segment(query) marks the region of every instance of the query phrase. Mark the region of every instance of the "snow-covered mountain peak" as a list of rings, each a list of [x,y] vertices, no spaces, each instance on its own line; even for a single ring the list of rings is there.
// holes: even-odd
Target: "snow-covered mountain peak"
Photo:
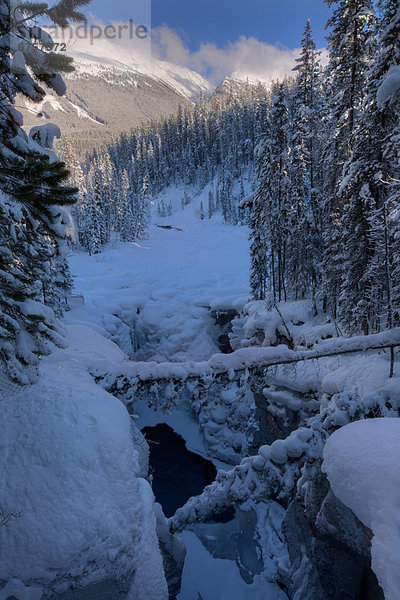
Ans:
[[[215,87],[200,74],[188,68],[158,59],[152,55],[150,42],[144,41],[143,47],[138,43],[129,43],[123,40],[115,40],[104,38],[94,40],[89,38],[81,39],[75,37],[67,42],[67,52],[74,60],[76,71],[70,78],[75,78],[86,75],[100,76],[110,79],[115,74],[120,77],[124,74],[131,79],[133,75],[148,77],[169,86],[175,91],[191,101],[196,101],[202,92],[206,97],[213,93]]]
[[[270,87],[270,81],[269,83],[258,80],[251,79],[243,77],[227,76],[223,80],[216,89],[214,93],[217,95],[238,94],[244,90],[249,86],[255,87],[261,85],[264,87]]]
[[[123,133],[127,132],[147,121],[175,114],[180,106],[185,107],[199,99],[201,93],[207,98],[214,92],[214,86],[199,74],[187,68],[151,56],[150,41],[139,42],[128,40],[81,38],[68,32],[58,38],[49,30],[60,52],[66,47],[66,53],[74,59],[75,71],[65,77],[68,92],[61,98],[49,93],[40,105],[22,99],[22,104],[27,105],[23,110],[25,129],[43,124],[43,119],[53,122],[59,126],[65,138],[71,139],[76,150],[82,156],[96,147],[104,146]]]

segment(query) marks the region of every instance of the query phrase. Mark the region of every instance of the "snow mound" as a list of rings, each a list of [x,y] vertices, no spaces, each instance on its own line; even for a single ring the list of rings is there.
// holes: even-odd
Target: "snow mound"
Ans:
[[[139,477],[138,455],[132,442],[130,417],[122,403],[96,385],[73,350],[74,334],[84,340],[85,328],[74,327],[70,340],[73,346],[68,350],[59,350],[43,362],[40,382],[32,387],[16,389],[1,397],[0,426],[2,432],[0,442],[0,506],[4,512],[11,510],[22,514],[0,530],[0,579],[8,582],[5,589],[20,599],[18,589],[37,590],[37,585],[55,593],[63,591],[73,582],[80,587],[108,579],[124,582],[130,600],[163,600],[168,597],[156,532],[155,516],[152,509],[154,499],[149,484]],[[42,594],[31,597],[36,600]]]
[[[323,470],[327,475],[336,496],[355,513],[362,522],[374,532],[371,549],[372,567],[384,592],[386,600],[398,600],[400,585],[399,559],[400,553],[400,467],[399,461],[400,451],[400,419],[392,418],[380,418],[354,422],[336,431],[327,441],[324,452]]]

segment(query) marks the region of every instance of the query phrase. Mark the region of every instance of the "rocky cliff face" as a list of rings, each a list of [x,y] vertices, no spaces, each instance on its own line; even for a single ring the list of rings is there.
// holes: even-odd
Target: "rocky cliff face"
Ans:
[[[290,565],[284,584],[290,600],[384,600],[383,593],[371,568],[371,540],[372,534],[346,506],[333,494],[326,476],[321,471],[321,464],[317,462],[311,467],[305,466],[297,487],[296,495],[288,505],[283,523],[283,531],[289,555]],[[271,443],[276,439],[285,438],[299,426],[300,418],[299,414],[292,410],[286,409],[284,418],[279,415],[272,415],[268,408],[274,400],[274,393],[303,400],[303,407],[310,406],[311,412],[318,402],[318,394],[312,392],[302,394],[283,387],[267,386],[262,393],[255,393],[256,416],[259,427],[254,439],[255,444]]]
[[[346,506],[333,494],[326,476],[321,471],[321,464],[317,462],[310,467],[304,465],[302,476],[298,483],[295,498],[288,504],[283,524],[283,530],[290,561],[290,566],[284,581],[286,592],[291,600],[384,600],[384,595],[371,568],[371,540],[372,534]],[[268,409],[276,394],[303,398],[303,407],[310,406],[310,413],[317,403],[318,393],[300,394],[284,387],[267,386],[262,393],[255,393],[256,415],[258,426],[254,441],[258,447],[261,443],[271,443],[276,439],[285,438],[299,426],[300,418],[296,411],[286,409],[284,418],[278,415],[272,415]]]
[[[289,596],[293,600],[384,600],[383,593],[370,566],[370,545],[371,533],[343,503],[335,497],[324,474],[315,466],[315,471],[304,478],[300,483],[297,495],[288,507],[284,522],[284,531],[291,563],[286,584]]]

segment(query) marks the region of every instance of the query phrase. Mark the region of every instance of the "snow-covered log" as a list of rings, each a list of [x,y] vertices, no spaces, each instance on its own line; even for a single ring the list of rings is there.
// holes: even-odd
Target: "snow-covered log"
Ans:
[[[167,396],[170,400],[180,392],[187,384],[193,385],[207,385],[211,382],[226,376],[231,381],[240,379],[244,373],[248,372],[258,374],[270,367],[301,362],[346,354],[393,348],[400,346],[400,327],[376,334],[346,338],[333,338],[325,340],[319,343],[311,350],[290,350],[286,345],[280,345],[276,347],[254,347],[242,348],[230,354],[215,354],[208,361],[172,363],[166,362],[123,362],[116,372],[106,373],[96,370],[93,374],[100,384],[109,391],[115,393],[142,388],[149,388],[149,384],[168,388],[171,393]]]
[[[398,417],[400,412],[400,399],[397,394],[392,397],[384,392],[361,398],[355,393],[341,392],[329,398],[325,396],[322,401],[320,412],[309,421],[308,427],[302,427],[294,431],[285,439],[277,439],[270,445],[261,446],[257,455],[243,459],[240,465],[229,471],[219,471],[214,482],[204,490],[202,494],[189,500],[170,520],[171,531],[181,531],[190,523],[207,520],[216,512],[235,503],[242,503],[250,498],[255,499],[275,498],[279,500],[291,499],[304,466],[311,466],[322,461],[325,442],[334,431],[351,422],[373,417]]]

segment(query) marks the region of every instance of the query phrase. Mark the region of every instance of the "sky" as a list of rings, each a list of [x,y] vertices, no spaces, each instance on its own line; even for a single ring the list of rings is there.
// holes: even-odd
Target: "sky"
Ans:
[[[244,77],[248,75],[250,79],[276,79],[291,71],[303,33],[306,20],[310,18],[316,44],[320,48],[326,47],[325,26],[331,12],[322,0],[112,0],[92,0],[88,8],[91,14],[105,22],[132,20],[136,23],[151,19],[153,52],[156,57],[196,70],[216,84],[226,76]]]
[[[252,37],[271,44],[281,44],[293,49],[298,46],[303,32],[306,19],[310,17],[317,46],[325,47],[324,27],[331,11],[322,0],[155,0],[151,0],[150,4],[152,27],[158,27],[165,24],[179,33],[191,51],[196,51],[202,42],[212,42],[219,46],[232,42],[241,36]],[[105,20],[136,20],[137,7],[143,5],[147,0],[106,0],[92,0],[89,10],[98,17]]]

